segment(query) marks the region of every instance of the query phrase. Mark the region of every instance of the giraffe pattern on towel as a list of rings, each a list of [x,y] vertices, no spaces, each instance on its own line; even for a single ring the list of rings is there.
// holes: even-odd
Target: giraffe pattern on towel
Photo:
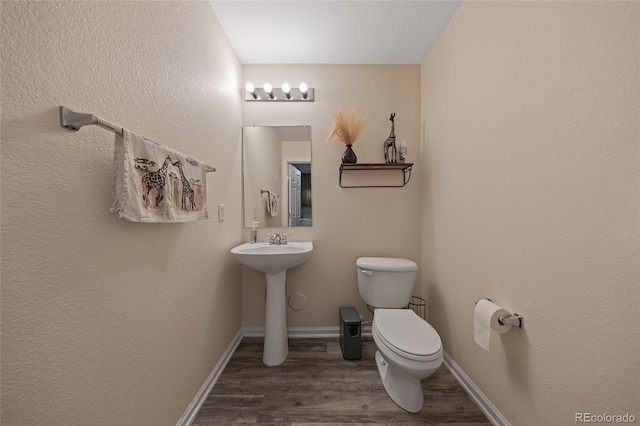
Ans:
[[[146,205],[151,208],[157,208],[161,201],[165,199],[165,189],[173,187],[181,194],[181,209],[187,211],[193,211],[197,209],[196,200],[196,191],[192,188],[192,184],[198,187],[200,180],[196,179],[189,180],[185,174],[184,169],[184,163],[180,160],[173,162],[170,156],[167,156],[161,168],[156,171],[146,171],[151,167],[157,163],[149,159],[139,158],[135,159],[136,163],[135,168],[146,172],[142,177],[142,197]],[[150,199],[149,194],[154,187],[157,191],[155,199],[155,206],[150,204]],[[179,175],[167,169],[170,164],[178,169]],[[190,165],[199,165],[195,160],[187,159]],[[177,180],[180,180],[180,189],[177,188]],[[168,197],[171,198],[171,193]]]
[[[184,174],[183,164],[180,160],[176,162],[171,164],[179,169],[180,176],[182,189],[181,192],[182,195],[181,200],[181,206],[183,210],[193,210],[196,208],[195,199],[195,192],[191,187],[188,180]]]
[[[164,197],[164,190],[166,183],[168,165],[171,164],[171,160],[170,156],[167,156],[161,168],[157,171],[148,172],[142,177],[143,199],[146,205],[149,206],[149,193],[153,188],[157,188],[157,194],[155,200],[155,207],[157,207]]]

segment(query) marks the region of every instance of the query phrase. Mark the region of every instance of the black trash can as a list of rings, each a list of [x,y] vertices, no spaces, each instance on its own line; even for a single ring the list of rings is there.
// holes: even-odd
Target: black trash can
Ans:
[[[340,324],[340,345],[342,350],[343,358],[346,360],[358,360],[362,358],[361,349],[362,342],[361,337],[361,319],[355,307],[351,306],[339,308]]]

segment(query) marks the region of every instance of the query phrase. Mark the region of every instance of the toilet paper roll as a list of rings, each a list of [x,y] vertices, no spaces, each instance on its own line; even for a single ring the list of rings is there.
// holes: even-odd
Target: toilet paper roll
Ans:
[[[474,314],[474,341],[489,353],[490,351],[490,342],[491,328],[501,334],[510,330],[511,325],[500,325],[497,319],[501,316],[509,317],[511,314],[506,310],[487,299],[482,299],[476,303]]]

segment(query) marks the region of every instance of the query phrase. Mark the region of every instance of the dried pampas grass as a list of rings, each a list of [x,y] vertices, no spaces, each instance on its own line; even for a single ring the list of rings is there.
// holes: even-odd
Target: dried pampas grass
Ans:
[[[328,139],[336,139],[342,142],[346,145],[352,145],[359,137],[362,131],[364,124],[362,120],[364,112],[348,111],[342,109],[334,114],[334,123]]]

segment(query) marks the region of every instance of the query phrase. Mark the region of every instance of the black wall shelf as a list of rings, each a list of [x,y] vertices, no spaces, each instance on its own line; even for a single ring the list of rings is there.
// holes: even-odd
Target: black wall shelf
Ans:
[[[371,188],[394,187],[403,187],[410,181],[413,163],[357,163],[353,164],[341,164],[339,171],[339,183],[341,188]],[[346,186],[342,184],[342,176],[344,171],[371,171],[373,170],[384,170],[388,171],[393,170],[397,170],[402,172],[402,184],[388,185],[360,185]]]

